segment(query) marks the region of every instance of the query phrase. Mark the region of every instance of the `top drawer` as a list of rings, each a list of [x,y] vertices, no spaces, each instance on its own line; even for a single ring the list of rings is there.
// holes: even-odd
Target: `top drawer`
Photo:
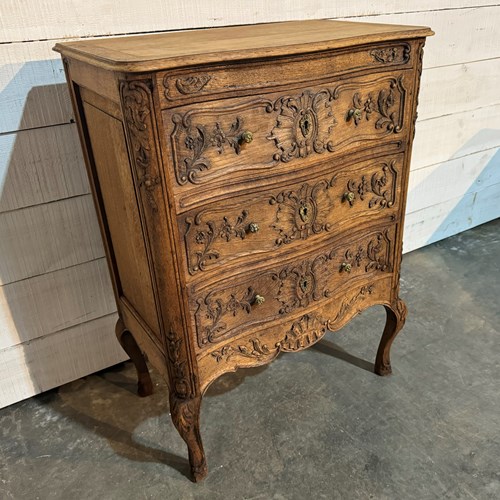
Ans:
[[[378,71],[387,68],[410,68],[413,64],[410,42],[396,41],[390,43],[346,49],[328,53],[321,53],[277,59],[272,61],[261,61],[244,64],[215,65],[208,68],[189,68],[174,73],[171,71],[158,73],[157,80],[162,108],[172,107],[195,101],[219,98],[236,93],[258,93],[263,89],[302,84],[306,82],[326,80],[348,73],[365,70]]]
[[[177,210],[182,211],[217,195],[227,194],[243,188],[246,184],[268,182],[271,176],[285,175],[289,179],[290,175],[306,171],[311,164],[327,157],[375,146],[382,146],[392,143],[395,148],[400,148],[405,141],[404,133],[408,127],[413,88],[413,72],[402,72],[374,74],[356,78],[351,77],[320,86],[295,89],[266,95],[201,103],[163,112],[163,119],[169,151],[167,168],[176,192]]]

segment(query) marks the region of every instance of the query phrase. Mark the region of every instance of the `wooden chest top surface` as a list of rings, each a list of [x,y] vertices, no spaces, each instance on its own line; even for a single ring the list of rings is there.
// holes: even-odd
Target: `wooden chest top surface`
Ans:
[[[389,40],[408,39],[429,36],[434,33],[428,27],[325,20],[312,21],[297,21],[218,28],[190,30],[149,35],[103,38],[55,44],[55,50],[72,57],[108,69],[131,72],[144,72],[183,66],[210,63],[223,60],[227,61],[256,59],[266,57],[274,57],[340,48]]]

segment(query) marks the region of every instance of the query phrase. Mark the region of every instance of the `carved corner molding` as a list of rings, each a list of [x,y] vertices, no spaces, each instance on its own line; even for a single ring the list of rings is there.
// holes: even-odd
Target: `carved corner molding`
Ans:
[[[139,80],[131,81],[125,80],[120,82],[120,92],[125,124],[127,128],[132,151],[131,152],[139,187],[144,189],[146,199],[152,211],[157,213],[158,207],[153,192],[161,182],[156,163],[152,158],[152,153],[155,149],[153,131],[152,132],[153,123],[151,115],[152,105],[152,80]]]

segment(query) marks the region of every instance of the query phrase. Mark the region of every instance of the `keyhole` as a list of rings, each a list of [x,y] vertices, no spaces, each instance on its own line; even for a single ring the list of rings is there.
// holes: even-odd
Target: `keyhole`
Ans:
[[[305,279],[301,281],[300,286],[303,292],[305,292],[307,290],[308,286],[308,281]]]
[[[308,111],[307,113],[303,115],[300,121],[300,125],[301,131],[303,136],[306,137],[308,136],[311,130],[311,125],[312,125],[311,121],[311,117]]]

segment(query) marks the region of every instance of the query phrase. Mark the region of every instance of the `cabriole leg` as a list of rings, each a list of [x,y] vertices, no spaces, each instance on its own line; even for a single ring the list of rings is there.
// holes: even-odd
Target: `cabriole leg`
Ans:
[[[386,323],[378,349],[374,369],[375,373],[381,376],[388,375],[392,373],[390,358],[390,352],[391,346],[395,338],[403,326],[405,322],[407,311],[406,304],[399,298],[390,306],[384,306],[386,311],[387,318]]]
[[[200,418],[201,396],[190,398],[182,399],[171,393],[170,400],[170,409],[173,422],[180,435],[187,445],[189,456],[189,460],[193,477],[195,482],[199,482],[205,478],[208,472],[206,460],[200,433]]]
[[[129,330],[128,331],[120,317],[117,322],[115,329],[115,333],[120,344],[124,350],[133,362],[137,371],[138,379],[138,394],[141,398],[152,394],[153,390],[153,385],[145,359],[138,345]]]

